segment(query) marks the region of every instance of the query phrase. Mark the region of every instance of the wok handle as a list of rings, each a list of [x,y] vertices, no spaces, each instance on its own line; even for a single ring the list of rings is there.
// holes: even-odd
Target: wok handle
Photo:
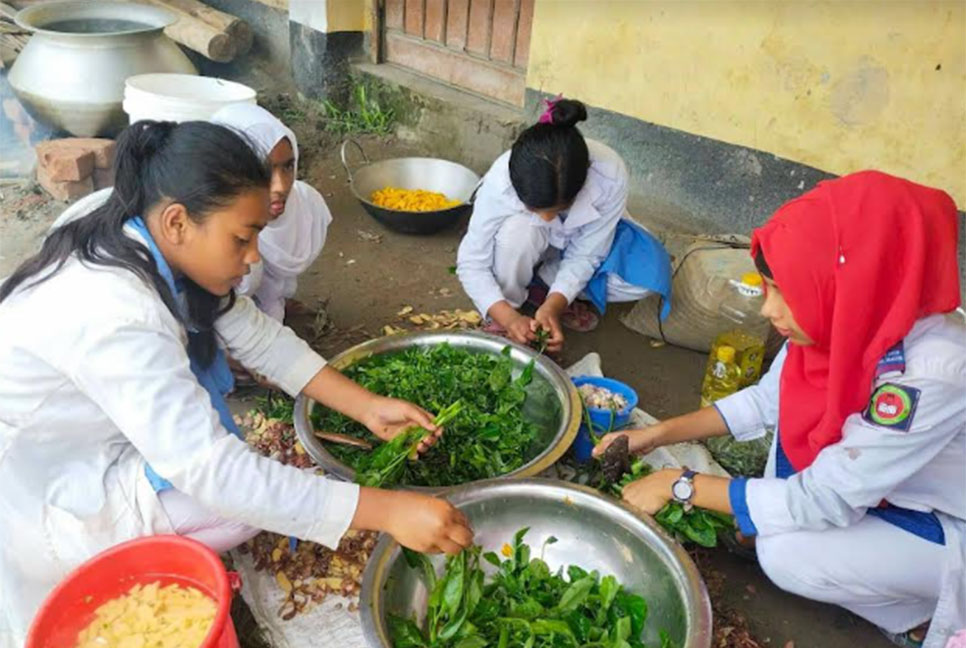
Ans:
[[[475,200],[478,192],[482,185],[484,180],[485,179],[481,178],[476,185],[473,190],[470,196],[465,203],[471,204],[475,204]]]
[[[350,184],[352,181],[352,172],[348,163],[346,153],[347,147],[350,143],[356,147],[367,165],[370,161],[362,146],[355,140],[350,138],[344,141],[341,147],[340,154],[341,162],[347,174]]]

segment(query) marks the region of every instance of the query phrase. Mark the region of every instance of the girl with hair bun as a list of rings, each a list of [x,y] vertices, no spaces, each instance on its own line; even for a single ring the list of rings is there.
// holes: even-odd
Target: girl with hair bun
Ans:
[[[531,343],[540,329],[549,333],[548,350],[559,351],[564,341],[562,326],[579,331],[593,330],[599,318],[585,302],[575,301],[580,295],[603,313],[607,302],[634,301],[656,292],[666,298],[662,316],[669,309],[670,265],[666,251],[652,235],[630,221],[626,208],[629,175],[621,157],[607,145],[584,138],[576,125],[588,117],[583,103],[559,98],[546,101],[547,109],[537,123],[524,130],[512,147],[493,163],[478,192],[468,230],[459,248],[457,269],[461,283],[481,313],[489,320],[488,331],[503,333],[518,343]],[[528,302],[537,309],[532,317],[522,314],[519,309]]]

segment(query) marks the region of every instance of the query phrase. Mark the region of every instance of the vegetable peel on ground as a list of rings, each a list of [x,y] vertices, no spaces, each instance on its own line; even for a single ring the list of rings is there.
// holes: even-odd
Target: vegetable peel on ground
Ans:
[[[377,533],[350,530],[343,536],[337,549],[333,550],[313,542],[300,541],[293,552],[289,538],[266,532],[261,533],[238,549],[240,553],[250,555],[256,572],[266,571],[272,575],[279,590],[285,594],[277,615],[288,621],[331,595],[349,597],[356,596],[360,591],[363,571],[377,540]],[[310,457],[302,453],[291,422],[293,406],[291,399],[271,393],[256,400],[256,409],[238,418],[236,422],[247,432],[246,440],[256,452],[275,459],[284,464],[307,468],[314,465]]]

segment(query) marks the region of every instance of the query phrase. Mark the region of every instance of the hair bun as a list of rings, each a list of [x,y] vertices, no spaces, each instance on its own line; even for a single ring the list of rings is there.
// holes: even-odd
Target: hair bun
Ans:
[[[141,120],[132,125],[132,152],[142,162],[147,160],[153,156],[164,146],[177,124],[170,121]]]
[[[581,102],[577,100],[567,99],[559,99],[552,108],[552,123],[554,126],[567,127],[573,127],[579,122],[587,120],[587,113],[585,105]]]

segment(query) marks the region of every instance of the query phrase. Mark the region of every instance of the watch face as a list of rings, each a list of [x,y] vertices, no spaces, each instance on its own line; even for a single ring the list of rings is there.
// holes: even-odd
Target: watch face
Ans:
[[[672,493],[676,499],[684,501],[689,499],[693,493],[693,486],[691,483],[683,481],[678,481],[673,484],[672,489]]]

